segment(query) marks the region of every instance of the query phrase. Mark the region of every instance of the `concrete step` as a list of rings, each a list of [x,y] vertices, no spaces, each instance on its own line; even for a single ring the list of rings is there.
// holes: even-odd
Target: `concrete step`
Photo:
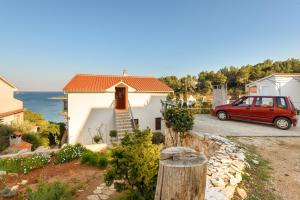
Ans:
[[[126,124],[128,125],[122,124],[116,124],[116,129],[123,129],[121,128],[125,129],[128,128],[126,129],[131,128],[132,128],[132,124]]]
[[[117,129],[118,135],[122,133],[125,133],[127,131],[128,132],[132,132],[133,131],[131,127],[130,129]]]
[[[131,117],[129,116],[115,116],[115,119],[131,119]]]

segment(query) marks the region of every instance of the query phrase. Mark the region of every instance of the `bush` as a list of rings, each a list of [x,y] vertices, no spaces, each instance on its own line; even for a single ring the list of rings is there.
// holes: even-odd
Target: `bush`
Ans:
[[[71,190],[69,189],[67,184],[66,183],[55,181],[57,182],[49,183],[43,182],[39,182],[35,191],[28,189],[27,194],[27,200],[42,200],[40,199],[47,200],[71,200],[72,198]]]
[[[81,161],[80,159],[81,164],[86,164],[99,167],[102,168],[106,168],[108,164],[108,155],[106,154],[101,154],[93,152],[89,150],[86,150],[81,156]]]
[[[160,154],[159,149],[157,145],[152,144],[152,132],[148,129],[144,131],[136,130],[132,133],[128,134],[125,134],[125,136],[122,140],[121,145],[115,147],[112,151],[112,159],[105,175],[105,181],[108,186],[113,184],[118,191],[129,190],[130,194],[129,199],[137,199],[134,197],[138,197],[147,200],[154,199],[155,190],[157,178],[159,159]]]
[[[40,168],[48,164],[50,161],[51,160],[50,155],[34,154],[33,156],[29,157],[16,158],[12,158],[0,160],[0,169],[5,171],[13,173],[18,172],[28,173],[30,171],[36,168]]]
[[[152,143],[155,144],[159,144],[164,143],[165,139],[165,136],[160,132],[153,132]]]
[[[9,145],[9,138],[10,134],[12,134],[14,130],[12,127],[5,125],[0,125],[0,151],[2,151],[8,147]]]
[[[55,157],[55,161],[54,161],[56,164],[68,162],[79,158],[80,157],[82,153],[84,153],[87,149],[80,144],[75,144],[77,145],[68,145],[64,147],[56,153]]]
[[[95,153],[89,150],[85,151],[84,153],[82,153],[80,162],[82,163],[80,164],[86,164],[96,166],[98,162],[98,155]]]
[[[28,133],[30,134],[22,134],[22,140],[23,140],[27,142],[32,144],[32,146],[31,150],[33,151],[41,145],[41,143],[40,139],[37,135],[33,133]]]
[[[108,160],[107,156],[103,155],[100,155],[99,159],[98,160],[98,167],[102,168],[106,168],[108,165]]]

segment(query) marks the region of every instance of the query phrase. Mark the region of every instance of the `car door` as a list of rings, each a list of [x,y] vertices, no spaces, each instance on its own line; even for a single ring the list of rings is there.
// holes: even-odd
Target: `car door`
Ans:
[[[228,111],[229,114],[231,118],[240,119],[248,120],[251,119],[252,114],[251,113],[251,109],[254,101],[254,97],[242,97],[232,105]]]
[[[273,118],[275,114],[275,98],[273,97],[256,97],[254,101],[254,105],[252,109],[252,120],[271,123],[273,122]]]

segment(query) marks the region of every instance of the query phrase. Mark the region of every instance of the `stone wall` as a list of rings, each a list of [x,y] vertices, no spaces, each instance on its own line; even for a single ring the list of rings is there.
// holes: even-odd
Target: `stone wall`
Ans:
[[[186,137],[183,139],[182,143],[183,144],[179,146],[189,147],[197,151],[198,152],[203,152],[208,159],[210,159],[213,154],[220,148],[221,144],[221,143],[211,140],[207,137],[191,131],[191,132],[186,133]],[[165,133],[165,145],[166,147],[170,147],[173,146],[174,134],[175,136],[174,132],[170,132],[170,130],[166,130]],[[178,136],[178,142],[180,145],[180,139]],[[172,137],[171,136],[172,133]]]
[[[196,132],[188,132],[182,142],[182,146],[190,147],[197,151],[202,152],[206,155],[209,160],[207,170],[205,200],[228,200],[232,198],[234,194],[235,190],[237,186],[242,180],[242,174],[246,164],[245,158],[244,151],[241,149],[234,143],[225,138],[218,136],[208,134],[204,135]],[[173,145],[169,130],[165,133],[165,145],[168,147]]]

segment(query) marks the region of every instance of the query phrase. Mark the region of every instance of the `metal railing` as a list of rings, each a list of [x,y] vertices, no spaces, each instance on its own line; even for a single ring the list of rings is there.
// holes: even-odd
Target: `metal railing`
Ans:
[[[130,115],[133,128],[134,129],[136,129],[136,126],[133,114],[129,99],[128,100],[128,106]]]

